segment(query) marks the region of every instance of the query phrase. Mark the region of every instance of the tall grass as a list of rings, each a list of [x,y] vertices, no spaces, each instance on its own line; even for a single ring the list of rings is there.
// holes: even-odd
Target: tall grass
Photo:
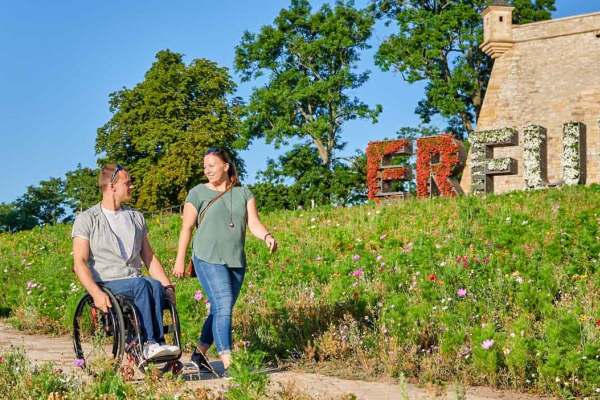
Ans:
[[[565,395],[596,395],[600,390],[600,304],[599,239],[600,187],[594,185],[532,192],[518,192],[497,196],[405,201],[380,206],[370,205],[344,209],[320,208],[308,211],[276,212],[261,217],[279,242],[280,250],[271,256],[262,242],[249,237],[247,244],[249,268],[234,317],[236,342],[266,353],[270,359],[292,358],[304,363],[334,366],[339,371],[341,366],[365,376],[389,375],[434,382],[458,380],[466,384],[485,384]],[[4,295],[0,308],[0,315],[9,316],[13,324],[21,329],[53,333],[67,333],[75,304],[82,293],[71,271],[70,226],[54,226],[0,237],[0,284]],[[178,304],[185,344],[192,346],[206,312],[204,301],[193,300],[199,284],[192,280],[177,281]],[[180,220],[177,215],[150,219],[150,241],[169,271],[174,261]]]

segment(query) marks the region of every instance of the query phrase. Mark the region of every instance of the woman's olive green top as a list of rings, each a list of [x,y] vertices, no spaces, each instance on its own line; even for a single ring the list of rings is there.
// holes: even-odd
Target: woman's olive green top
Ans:
[[[200,259],[209,263],[224,264],[231,268],[246,268],[246,258],[244,249],[247,220],[247,202],[254,197],[250,190],[244,186],[235,186],[208,208],[200,224],[197,228],[193,240],[193,255]],[[204,184],[199,184],[189,191],[186,201],[195,207],[199,215],[212,199],[221,193],[211,189]]]

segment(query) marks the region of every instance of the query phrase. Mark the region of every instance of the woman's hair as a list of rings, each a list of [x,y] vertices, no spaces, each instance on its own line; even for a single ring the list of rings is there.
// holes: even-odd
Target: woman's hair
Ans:
[[[208,148],[204,156],[211,155],[218,157],[220,160],[229,165],[228,176],[231,186],[237,186],[240,184],[237,172],[237,168],[234,161],[230,154],[226,149],[220,148]]]

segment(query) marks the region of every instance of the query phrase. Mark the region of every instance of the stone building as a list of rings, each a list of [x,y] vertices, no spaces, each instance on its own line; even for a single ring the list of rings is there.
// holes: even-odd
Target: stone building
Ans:
[[[487,175],[489,191],[499,193],[526,188],[523,173],[523,129],[531,124],[543,127],[547,136],[542,157],[545,184],[560,184],[563,180],[561,157],[563,150],[563,124],[570,122],[580,122],[582,127],[581,144],[582,175],[580,183],[600,183],[600,12],[521,25],[512,25],[512,14],[513,8],[498,0],[482,12],[484,23],[484,41],[480,48],[494,59],[493,69],[477,124],[477,132],[509,128],[517,131],[517,139],[505,146],[487,147],[487,158],[513,158],[515,168],[498,175]],[[463,190],[467,193],[472,192],[478,177],[472,174],[472,156],[470,152],[461,183]]]

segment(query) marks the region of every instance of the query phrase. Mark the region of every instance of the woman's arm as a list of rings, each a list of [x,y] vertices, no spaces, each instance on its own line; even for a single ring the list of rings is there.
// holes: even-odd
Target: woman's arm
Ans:
[[[277,249],[277,243],[275,239],[262,223],[259,218],[255,198],[251,198],[247,203],[248,227],[253,235],[258,238],[264,241],[267,245],[271,253]]]
[[[193,230],[195,227],[197,215],[198,215],[195,207],[187,201],[184,206],[182,218],[182,226],[179,237],[177,257],[176,258],[173,274],[177,277],[183,276],[185,268],[185,258],[188,246],[191,240]]]

